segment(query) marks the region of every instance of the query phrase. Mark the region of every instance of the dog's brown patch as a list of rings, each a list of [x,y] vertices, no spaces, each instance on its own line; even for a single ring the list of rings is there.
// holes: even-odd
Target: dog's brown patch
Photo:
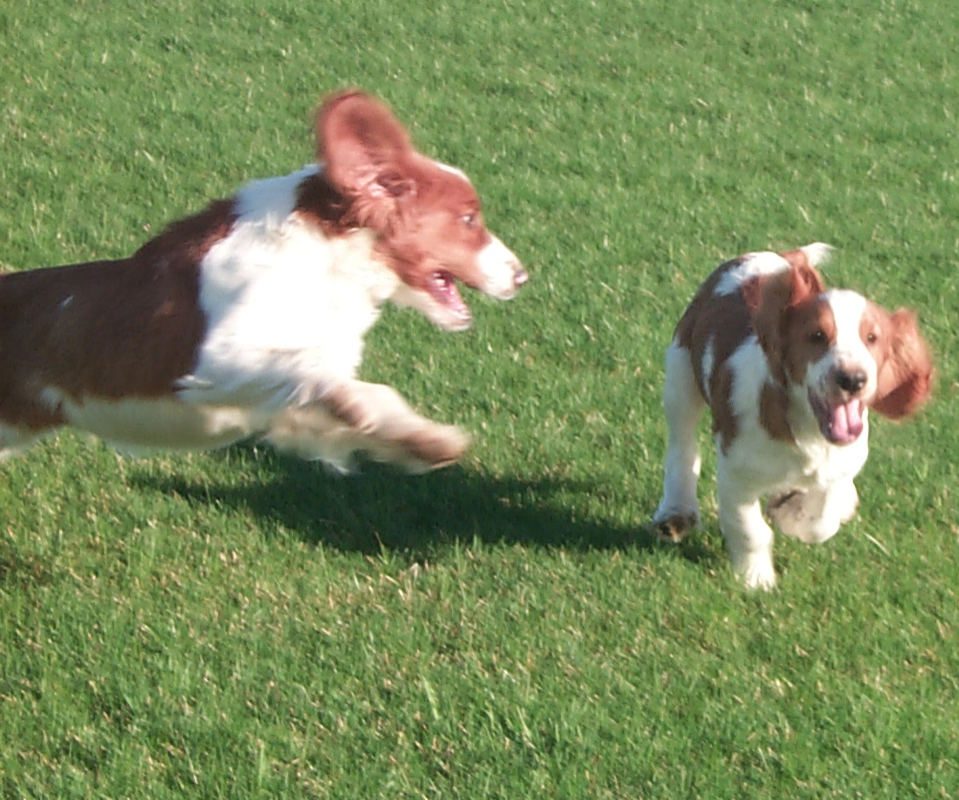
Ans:
[[[677,514],[660,521],[653,523],[652,527],[654,533],[659,540],[666,543],[675,544],[681,543],[686,537],[698,524],[698,517],[694,514]]]
[[[328,237],[341,236],[356,224],[350,221],[350,208],[347,199],[333,187],[322,172],[311,176],[304,180],[297,189],[297,198],[294,213],[316,226]]]
[[[734,377],[733,372],[725,360],[713,369],[710,385],[710,404],[712,415],[713,431],[719,438],[721,449],[725,452],[730,446],[738,431],[738,422],[732,407],[732,396]]]
[[[235,219],[233,201],[225,200],[213,204],[204,211],[175,223],[128,258],[0,275],[0,415],[6,423],[38,430],[65,422],[55,397],[62,394],[82,403],[83,398],[158,397],[172,393],[176,380],[192,370],[206,322],[199,305],[199,263],[214,244],[228,234]]]
[[[739,292],[717,295],[716,288],[724,276],[742,263],[741,257],[722,264],[711,274],[699,289],[677,325],[675,336],[677,343],[689,350],[695,379],[703,397],[708,399],[712,415],[714,433],[718,434],[722,449],[726,449],[736,435],[737,423],[731,404],[733,376],[727,364],[729,358],[752,332],[749,315],[743,298]],[[709,376],[704,374],[704,363],[707,350],[711,351],[712,365]]]
[[[784,388],[767,382],[761,392],[759,404],[759,422],[772,439],[788,442],[795,442],[794,438],[787,416],[789,405],[789,400]]]
[[[685,311],[676,327],[675,336],[677,342],[690,351],[696,380],[704,397],[709,397],[702,382],[711,378],[703,375],[703,361],[707,346],[712,348],[713,365],[724,363],[748,336],[752,329],[744,301],[739,292],[722,295],[715,294],[719,282],[729,271],[741,265],[742,258],[729,261],[719,266],[702,285]]]

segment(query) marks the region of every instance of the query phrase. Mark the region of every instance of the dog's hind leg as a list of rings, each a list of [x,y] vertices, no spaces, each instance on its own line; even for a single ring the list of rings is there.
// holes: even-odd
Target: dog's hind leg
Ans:
[[[783,533],[807,543],[814,544],[824,542],[837,533],[842,523],[848,522],[855,514],[858,504],[858,494],[854,484],[850,481],[838,481],[826,488],[815,488],[790,492],[770,500],[767,506],[767,514]]]
[[[701,463],[697,432],[698,423],[705,408],[705,402],[695,379],[690,351],[673,342],[667,350],[663,401],[668,430],[668,440],[665,462],[663,495],[653,519],[653,527],[660,539],[677,542],[698,523],[697,485]]]
[[[362,450],[376,460],[398,464],[411,472],[421,472],[449,465],[461,458],[469,443],[468,436],[456,427],[436,423],[416,413],[396,391],[388,386],[352,380],[335,383],[315,391],[308,402],[286,410],[277,416],[266,435],[266,439],[279,448],[310,459],[322,459],[342,471],[349,471],[352,453]]]

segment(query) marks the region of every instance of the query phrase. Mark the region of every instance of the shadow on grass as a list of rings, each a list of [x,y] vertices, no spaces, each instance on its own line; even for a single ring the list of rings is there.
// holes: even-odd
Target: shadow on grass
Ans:
[[[143,488],[177,495],[192,503],[210,503],[248,511],[258,518],[266,530],[280,526],[312,544],[320,543],[343,551],[373,553],[386,549],[407,552],[414,558],[455,543],[502,543],[587,550],[661,547],[652,534],[640,525],[626,527],[596,518],[577,518],[576,503],[568,500],[577,493],[602,494],[603,487],[561,478],[494,477],[454,467],[414,477],[378,464],[364,464],[359,474],[345,477],[334,475],[317,466],[270,452],[260,455],[273,478],[267,482],[227,486],[186,480],[177,476],[131,475],[130,480]],[[695,562],[712,557],[694,538],[678,547],[682,556]]]

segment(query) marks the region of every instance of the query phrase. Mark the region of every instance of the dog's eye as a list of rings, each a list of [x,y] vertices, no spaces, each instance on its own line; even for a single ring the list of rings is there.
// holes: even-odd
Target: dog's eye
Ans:
[[[817,329],[809,335],[809,339],[810,343],[815,344],[821,344],[825,342],[826,338],[824,331],[821,329]]]
[[[871,332],[867,334],[866,339],[867,344],[875,344],[878,340],[878,336],[875,332]]]
[[[461,215],[460,220],[465,226],[470,228],[475,227],[477,219],[476,213],[471,212]]]

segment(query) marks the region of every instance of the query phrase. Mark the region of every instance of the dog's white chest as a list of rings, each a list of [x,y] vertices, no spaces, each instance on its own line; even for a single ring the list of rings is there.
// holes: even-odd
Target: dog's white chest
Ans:
[[[254,395],[271,392],[274,386],[333,376],[352,378],[361,360],[364,334],[377,319],[381,303],[394,291],[396,279],[392,272],[372,258],[372,240],[363,232],[328,240],[319,229],[290,215],[279,223],[264,218],[240,219],[229,236],[212,248],[201,265],[200,303],[208,323],[192,378],[194,387],[205,386],[211,399],[222,391],[250,390]]]

